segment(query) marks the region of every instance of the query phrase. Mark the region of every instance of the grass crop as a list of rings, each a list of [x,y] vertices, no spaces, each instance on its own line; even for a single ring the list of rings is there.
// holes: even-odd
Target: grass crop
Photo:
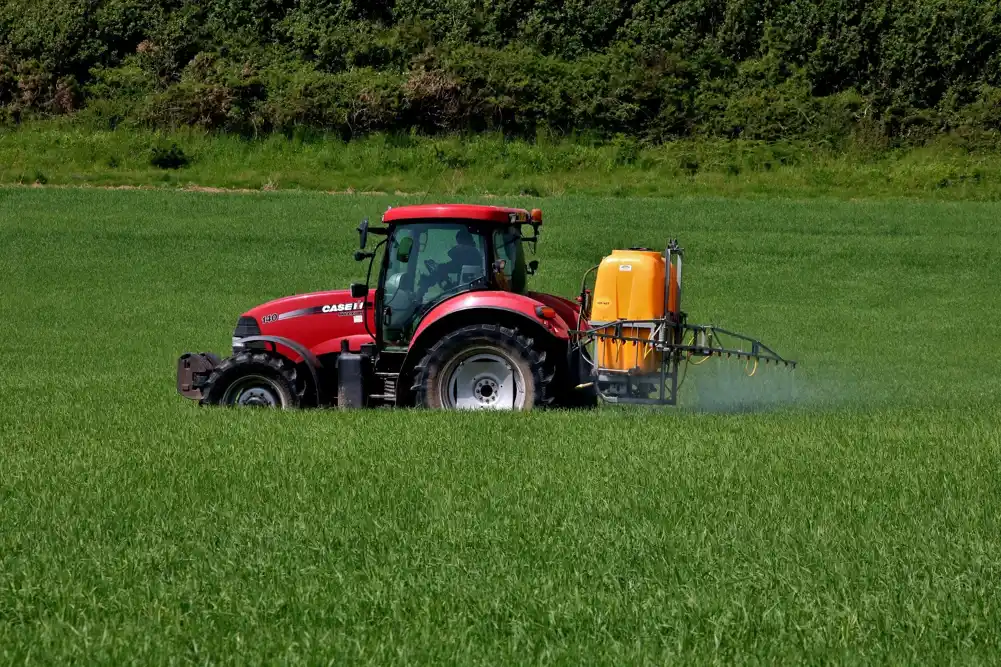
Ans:
[[[277,134],[253,140],[192,130],[166,132],[127,128],[100,131],[77,121],[48,121],[0,129],[0,184],[102,185],[183,188],[189,185],[259,190],[294,189],[367,192],[444,193],[454,196],[511,195],[546,196],[581,194],[604,196],[831,196],[845,199],[899,196],[938,200],[996,200],[1001,197],[1001,152],[972,147],[962,138],[944,137],[928,147],[903,150],[879,149],[859,143],[838,148],[799,142],[683,141],[648,147],[628,138],[601,144],[584,140],[541,137],[538,142],[510,141],[496,135],[437,138],[377,135],[346,142],[326,134],[288,138]]]
[[[802,401],[744,413],[700,397],[716,380],[693,372],[682,409],[602,409],[591,413],[461,414],[409,411],[286,413],[200,409],[175,394],[175,359],[184,350],[226,350],[239,312],[273,296],[345,285],[364,276],[364,266],[350,260],[358,220],[413,199],[280,193],[248,195],[58,189],[0,189],[0,658],[5,664],[339,664],[991,663],[1001,654],[1001,486],[1001,357],[999,204],[573,197],[517,200],[545,211],[537,288],[573,295],[582,272],[613,247],[659,246],[676,235],[687,249],[685,307],[691,318],[754,334],[802,364],[796,375]]]

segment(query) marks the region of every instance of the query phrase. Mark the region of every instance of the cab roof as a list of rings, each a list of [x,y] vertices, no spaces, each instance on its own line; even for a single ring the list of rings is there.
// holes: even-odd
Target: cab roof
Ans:
[[[530,222],[531,218],[530,212],[524,209],[494,206],[463,204],[423,204],[391,208],[383,214],[382,219],[384,223],[394,222],[403,223],[425,219],[454,219],[473,220],[498,224],[526,223]]]

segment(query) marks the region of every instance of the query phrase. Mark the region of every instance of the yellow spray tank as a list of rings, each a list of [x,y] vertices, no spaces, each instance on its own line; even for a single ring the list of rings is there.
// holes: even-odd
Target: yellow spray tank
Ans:
[[[710,358],[732,358],[745,365],[749,375],[754,375],[758,363],[795,368],[796,362],[780,356],[759,340],[712,325],[689,323],[686,313],[681,310],[683,249],[673,238],[662,253],[643,248],[615,250],[585,274],[579,299],[588,324],[571,332],[581,367],[578,377],[592,381],[579,383],[578,388],[591,387],[604,402],[656,405],[677,405],[679,391],[690,363],[699,364]],[[597,270],[593,291],[587,289],[588,277]]]
[[[642,249],[625,250],[615,250],[600,263],[597,272],[589,321],[591,328],[611,333],[617,321],[628,320],[628,326],[623,325],[616,338],[604,337],[596,340],[595,363],[601,371],[614,373],[653,374],[660,371],[663,356],[650,344],[622,339],[639,339],[643,341],[670,334],[663,328],[665,313],[678,313],[678,278],[675,265],[668,266],[666,257],[659,252]]]

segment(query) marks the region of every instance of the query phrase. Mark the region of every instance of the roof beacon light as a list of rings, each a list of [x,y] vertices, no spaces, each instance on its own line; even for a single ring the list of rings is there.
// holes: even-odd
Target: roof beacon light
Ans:
[[[542,223],[542,213],[541,209],[536,208],[531,210],[531,215],[530,213],[532,223],[539,225],[543,224]]]

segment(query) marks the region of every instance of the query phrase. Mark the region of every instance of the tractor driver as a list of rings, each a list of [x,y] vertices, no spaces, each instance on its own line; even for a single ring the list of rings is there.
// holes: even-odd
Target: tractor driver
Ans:
[[[455,243],[448,251],[449,261],[443,265],[432,262],[431,271],[422,281],[425,291],[435,286],[441,287],[442,291],[447,291],[485,276],[485,260],[484,253],[477,247],[473,234],[464,227],[458,230],[455,236]],[[456,276],[455,280],[450,279],[452,275]]]

